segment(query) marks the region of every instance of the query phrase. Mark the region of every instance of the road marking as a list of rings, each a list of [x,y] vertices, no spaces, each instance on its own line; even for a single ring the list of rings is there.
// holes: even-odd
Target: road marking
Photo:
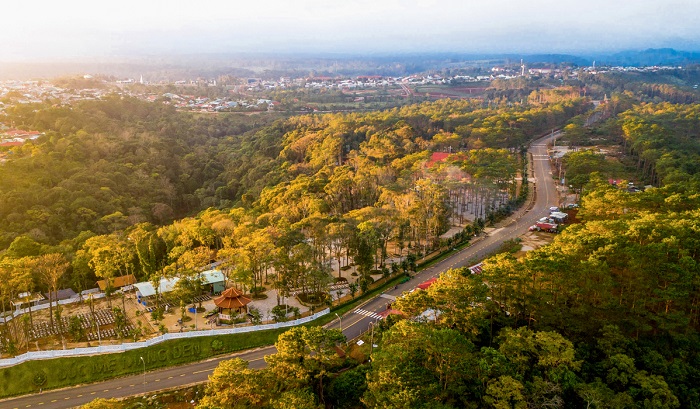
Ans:
[[[182,374],[178,376],[183,377],[187,374],[182,373],[184,374]]]
[[[92,392],[89,394],[93,395],[97,393],[96,392]]]
[[[80,394],[76,396],[79,398],[83,396],[84,395]]]
[[[105,389],[107,390],[103,390],[103,392],[109,392],[109,389]]]
[[[68,400],[71,398],[69,397],[65,397],[64,400]]]
[[[170,376],[166,379],[173,379],[173,376]]]
[[[396,300],[396,296],[395,296],[388,294],[380,294],[380,297],[385,298],[391,300]]]
[[[381,319],[382,317],[378,314],[374,312],[368,311],[361,309],[357,309],[352,312],[359,314],[367,316],[374,319]]]
[[[160,382],[160,379],[156,379],[155,382]]]
[[[136,385],[132,384],[128,386],[133,387]]]
[[[207,370],[203,370],[192,372],[192,374],[197,374],[206,372],[210,372],[214,370],[212,369],[205,369]]]
[[[116,390],[120,390],[123,388],[120,386],[116,388]]]
[[[45,402],[41,402],[36,405],[43,405],[44,403]]]
[[[57,402],[57,399],[55,399],[50,402],[52,403]]]
[[[349,324],[345,325],[344,324],[344,329],[346,330],[351,327],[361,322],[364,318],[361,318]]]

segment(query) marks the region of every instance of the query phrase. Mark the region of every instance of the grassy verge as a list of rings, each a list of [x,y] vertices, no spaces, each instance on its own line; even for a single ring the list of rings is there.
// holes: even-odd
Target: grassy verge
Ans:
[[[451,247],[438,253],[437,252],[418,262],[417,266],[417,270],[421,270],[429,267],[439,262],[452,255],[456,251],[461,250],[467,247],[471,244],[471,241],[467,241],[460,244]]]
[[[277,338],[286,329],[279,329],[246,333],[173,340],[149,347],[121,353],[29,361],[15,366],[0,369],[0,398],[37,392],[41,389],[45,390],[59,388],[100,381],[131,374],[140,373],[143,369],[142,356],[148,370],[183,364],[208,358],[216,355],[244,350],[273,344]]]

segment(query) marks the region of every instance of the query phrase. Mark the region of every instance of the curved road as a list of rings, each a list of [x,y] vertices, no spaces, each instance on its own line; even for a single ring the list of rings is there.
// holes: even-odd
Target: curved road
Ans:
[[[510,223],[494,230],[470,246],[461,250],[417,274],[413,279],[370,300],[342,317],[342,330],[348,339],[354,339],[366,331],[379,317],[378,313],[386,310],[387,304],[405,291],[411,290],[419,283],[436,276],[447,269],[467,266],[471,261],[482,258],[496,251],[505,240],[522,235],[541,217],[548,214],[549,207],[558,205],[558,197],[555,184],[551,174],[546,146],[551,140],[560,137],[559,132],[533,141],[529,149],[531,168],[534,174],[529,178],[536,186],[535,203],[529,208],[521,209],[511,217]],[[209,375],[221,361],[237,357],[247,360],[252,368],[259,368],[265,365],[263,357],[274,352],[274,347],[265,347],[181,366],[157,370],[143,374],[129,376],[96,383],[3,400],[0,400],[0,407],[10,409],[32,408],[51,409],[72,408],[89,402],[97,398],[119,398],[207,381]],[[339,328],[341,322],[336,320],[326,326],[330,328]]]

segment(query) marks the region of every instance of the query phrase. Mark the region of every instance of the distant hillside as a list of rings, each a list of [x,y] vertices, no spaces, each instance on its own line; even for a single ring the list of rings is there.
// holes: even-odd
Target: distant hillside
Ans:
[[[604,56],[596,59],[599,63],[607,65],[640,66],[667,65],[681,66],[696,63],[700,63],[700,52],[679,51],[671,48],[663,48],[661,49],[649,49],[641,51],[624,51],[608,56]]]
[[[600,65],[646,66],[655,65],[685,65],[700,62],[700,52],[688,52],[664,48],[639,51],[625,51],[613,54],[586,54],[578,55],[549,53],[533,54],[500,54],[434,52],[360,55],[354,54],[214,54],[202,54],[117,57],[95,61],[86,60],[0,64],[0,79],[18,79],[45,78],[86,73],[110,75],[122,78],[137,78],[142,75],[149,81],[176,80],[201,77],[215,78],[221,75],[231,75],[241,77],[252,76],[268,78],[287,76],[303,77],[312,73],[323,76],[345,76],[368,75],[401,76],[446,69],[489,69],[493,66],[519,64],[521,59],[530,67],[560,65],[591,66],[593,59]]]
[[[528,55],[523,57],[523,61],[529,64],[538,63],[561,64],[573,64],[579,66],[587,66],[591,65],[592,61],[591,59],[579,56],[564,54],[535,54],[533,55]]]

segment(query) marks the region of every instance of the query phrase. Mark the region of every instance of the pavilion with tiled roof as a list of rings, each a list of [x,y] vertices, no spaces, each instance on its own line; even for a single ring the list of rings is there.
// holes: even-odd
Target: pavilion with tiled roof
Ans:
[[[249,298],[244,296],[242,292],[232,287],[222,292],[220,296],[214,299],[214,303],[219,309],[220,318],[225,319],[231,319],[230,316],[240,313],[247,313],[247,306],[252,300]]]

